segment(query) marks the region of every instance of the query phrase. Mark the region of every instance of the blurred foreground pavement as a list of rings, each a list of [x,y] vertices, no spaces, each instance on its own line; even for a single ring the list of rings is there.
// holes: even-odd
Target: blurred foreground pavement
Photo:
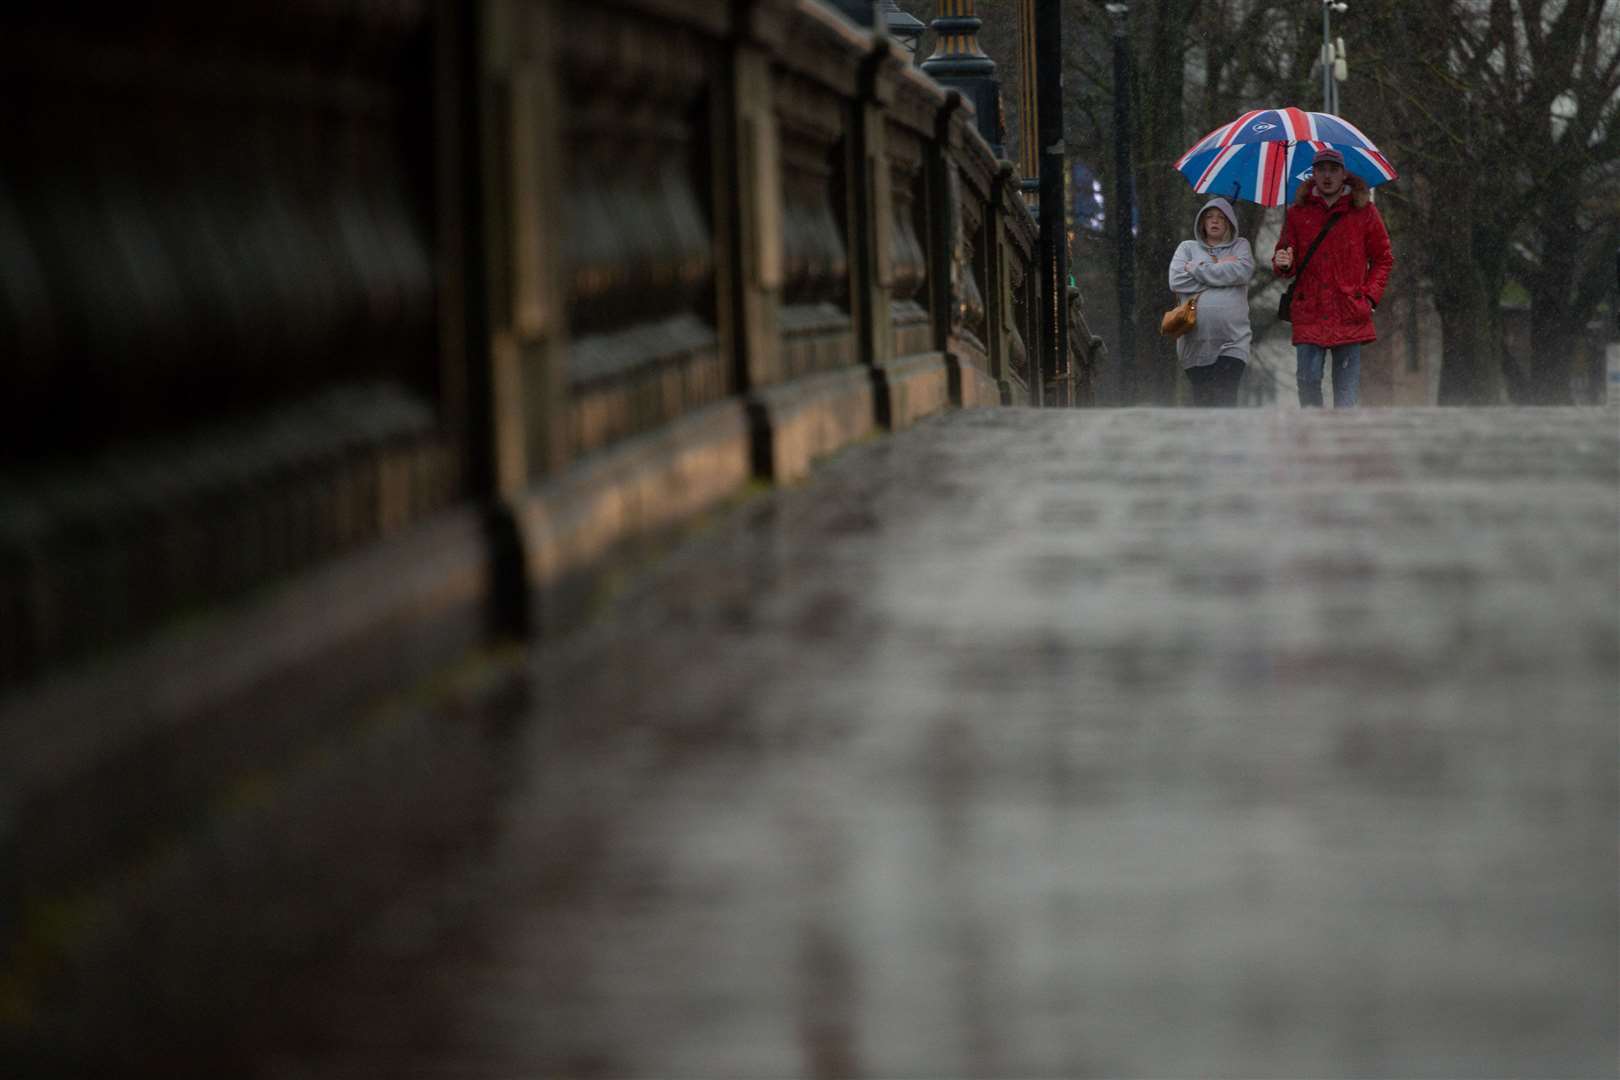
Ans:
[[[257,1069],[281,1078],[387,1077],[1615,1076],[1617,1064],[1617,794],[1620,691],[1620,414],[1608,409],[1327,411],[990,411],[952,414],[844,452],[801,487],[757,496],[645,571],[585,630],[535,651],[525,703],[500,736],[509,778],[458,867],[380,914],[356,946],[297,994],[294,1014],[268,1024]]]

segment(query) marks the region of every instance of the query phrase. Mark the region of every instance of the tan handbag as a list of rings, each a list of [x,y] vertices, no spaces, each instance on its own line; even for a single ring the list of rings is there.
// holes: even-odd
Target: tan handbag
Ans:
[[[1195,294],[1164,314],[1161,321],[1160,334],[1177,339],[1196,327],[1198,302],[1200,294]]]

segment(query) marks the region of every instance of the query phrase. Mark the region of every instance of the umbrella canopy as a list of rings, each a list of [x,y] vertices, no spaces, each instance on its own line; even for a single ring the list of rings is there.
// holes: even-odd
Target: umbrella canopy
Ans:
[[[1246,200],[1270,207],[1290,203],[1300,183],[1309,174],[1316,151],[1329,146],[1343,153],[1346,169],[1374,187],[1398,177],[1394,167],[1357,127],[1336,115],[1289,108],[1254,110],[1209,133],[1186,152],[1175,166],[1193,185],[1195,192]]]

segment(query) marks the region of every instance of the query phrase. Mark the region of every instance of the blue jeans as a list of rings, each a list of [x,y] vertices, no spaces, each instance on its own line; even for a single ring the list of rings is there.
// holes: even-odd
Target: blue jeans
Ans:
[[[1354,407],[1358,401],[1361,344],[1357,343],[1329,347],[1307,344],[1296,344],[1296,371],[1299,403],[1302,407],[1323,406],[1322,383],[1325,353],[1331,348],[1333,355],[1332,383],[1334,408]]]

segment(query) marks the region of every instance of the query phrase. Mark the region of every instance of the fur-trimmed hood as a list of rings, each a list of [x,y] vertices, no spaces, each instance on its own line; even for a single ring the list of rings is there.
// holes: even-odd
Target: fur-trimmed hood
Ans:
[[[1367,207],[1371,200],[1371,190],[1368,184],[1360,177],[1353,173],[1346,172],[1345,187],[1350,195],[1353,208]],[[1311,197],[1315,190],[1314,180],[1300,183],[1294,201],[1295,205],[1302,205]]]
[[[1378,209],[1363,178],[1350,179],[1351,198],[1338,197],[1330,208],[1315,191],[1314,184],[1302,185],[1297,202],[1287,209],[1272,264],[1276,271],[1277,252],[1293,252],[1290,269],[1277,273],[1293,279],[1292,340],[1295,345],[1313,345],[1330,348],[1345,344],[1372,342],[1378,338],[1372,312],[1384,295],[1393,263],[1389,238]],[[1314,247],[1314,257],[1305,261]]]

